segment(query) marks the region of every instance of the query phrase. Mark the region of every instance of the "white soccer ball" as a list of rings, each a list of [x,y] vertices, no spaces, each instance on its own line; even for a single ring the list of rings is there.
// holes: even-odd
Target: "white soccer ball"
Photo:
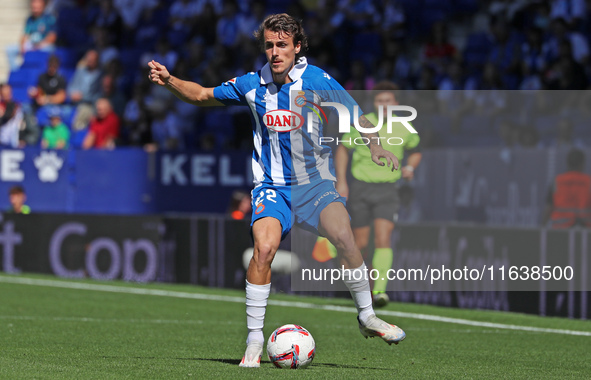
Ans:
[[[311,364],[315,354],[315,342],[309,331],[299,325],[287,324],[276,329],[268,339],[267,349],[267,353],[271,362],[277,367],[291,369],[305,368]]]

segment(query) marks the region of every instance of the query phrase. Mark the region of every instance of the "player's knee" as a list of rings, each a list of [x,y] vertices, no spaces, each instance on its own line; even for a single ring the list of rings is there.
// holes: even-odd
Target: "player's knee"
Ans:
[[[262,267],[270,266],[273,260],[275,254],[278,248],[278,245],[271,242],[260,242],[262,243],[257,243],[253,257],[254,261],[257,266]]]
[[[343,230],[339,230],[332,234],[332,242],[339,252],[348,252],[353,250],[355,244],[353,236],[349,231]]]

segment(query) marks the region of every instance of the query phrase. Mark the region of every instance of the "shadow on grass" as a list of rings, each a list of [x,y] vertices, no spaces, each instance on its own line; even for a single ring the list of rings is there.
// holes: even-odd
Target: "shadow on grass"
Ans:
[[[205,361],[216,362],[229,365],[236,366],[240,363],[241,359],[213,358],[176,358],[154,357],[147,357],[134,356],[130,357],[112,356],[103,356],[104,359],[140,359],[144,360],[149,359],[149,360],[158,359],[171,359],[180,360]],[[385,368],[362,366],[358,366],[342,364],[328,363],[313,363],[311,367],[324,368],[334,368],[353,369],[357,370],[361,369],[368,370],[378,370],[391,371],[393,368]],[[264,365],[270,362],[264,362],[260,364]]]
[[[382,368],[362,366],[357,366],[340,364],[330,363],[313,363],[310,367],[329,368],[359,369],[384,370],[391,371],[391,368]],[[237,365],[239,364],[241,360],[237,359],[210,358],[185,358],[184,360],[210,361],[214,362],[218,362],[226,364]],[[262,362],[263,365],[269,362]]]

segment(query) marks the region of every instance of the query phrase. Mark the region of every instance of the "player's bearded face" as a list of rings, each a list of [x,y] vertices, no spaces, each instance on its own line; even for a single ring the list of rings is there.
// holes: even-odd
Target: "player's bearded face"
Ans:
[[[295,57],[299,52],[301,48],[300,42],[294,46],[293,37],[282,32],[276,32],[268,30],[265,30],[264,34],[265,42],[265,53],[275,80],[282,81],[286,79],[288,73],[295,63]]]

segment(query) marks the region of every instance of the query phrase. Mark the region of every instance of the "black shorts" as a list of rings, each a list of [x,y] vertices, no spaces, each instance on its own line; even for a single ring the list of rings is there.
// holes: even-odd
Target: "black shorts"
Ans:
[[[347,208],[351,217],[351,227],[356,228],[373,225],[373,220],[380,218],[396,222],[400,203],[398,192],[398,188],[396,183],[367,183],[353,178],[349,185],[349,196],[347,200]]]

